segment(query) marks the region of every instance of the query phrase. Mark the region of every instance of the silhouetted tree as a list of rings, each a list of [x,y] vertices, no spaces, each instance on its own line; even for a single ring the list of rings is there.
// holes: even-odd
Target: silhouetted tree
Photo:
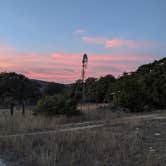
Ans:
[[[92,78],[88,78],[86,81],[85,88],[86,95],[85,93],[86,97],[86,100],[89,102],[96,102],[97,98],[95,97],[97,97],[97,93],[96,89],[97,85],[97,78],[96,78],[90,77]]]
[[[108,96],[107,92],[108,94],[108,89],[110,89],[112,84],[114,83],[116,79],[111,75],[107,75],[103,77],[99,77],[101,78],[97,81],[96,93],[97,91],[97,102],[103,102],[107,101],[107,96]]]
[[[0,74],[0,96],[1,102],[4,102],[6,98],[10,98],[11,100],[16,101],[20,103],[24,102],[22,101],[27,101],[31,102],[37,99],[40,94],[38,88],[27,78],[24,75],[15,73],[13,72],[3,72],[1,73]]]
[[[62,84],[52,82],[48,84],[45,88],[43,92],[44,95],[53,95],[57,94],[62,93],[66,90],[66,86]]]

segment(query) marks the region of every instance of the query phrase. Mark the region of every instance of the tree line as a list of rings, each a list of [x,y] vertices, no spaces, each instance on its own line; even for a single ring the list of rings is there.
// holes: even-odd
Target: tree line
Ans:
[[[24,102],[28,104],[36,104],[36,103],[40,97],[41,98],[42,96],[58,94],[58,93],[62,93],[64,92],[66,88],[65,85],[51,82],[47,82],[36,80],[32,80],[28,78],[21,74],[18,74],[14,72],[1,72],[0,75],[0,104],[7,104],[13,102],[11,103],[21,104]]]
[[[88,78],[85,83],[85,87],[86,99],[87,102],[105,102],[112,103],[113,105],[122,107],[128,109],[132,111],[140,111],[149,110],[153,108],[158,109],[162,109],[166,108],[166,58],[144,65],[140,66],[135,72],[125,73],[117,79],[111,75],[107,75],[99,78],[100,79],[94,78]],[[79,80],[74,84],[72,86],[72,96],[76,98],[77,100],[81,100],[82,82],[83,81]]]
[[[87,78],[85,82],[85,90],[86,102],[93,102],[100,103],[105,102],[113,104],[114,106],[121,107],[127,109],[131,111],[140,111],[149,110],[153,108],[158,108],[162,109],[166,108],[166,58],[161,59],[152,63],[140,66],[136,71],[128,73],[123,73],[123,75],[117,78],[116,78],[110,74],[99,78]],[[83,82],[81,80],[77,80],[75,83],[68,85],[60,84],[52,82],[48,82],[33,80],[29,79],[23,75],[12,72],[2,72],[0,75],[0,103],[10,102],[14,102],[19,103],[25,102],[28,104],[36,104],[37,101],[44,96],[51,96],[58,95],[67,94],[68,98],[72,98],[78,102],[81,102],[82,96],[82,86]]]

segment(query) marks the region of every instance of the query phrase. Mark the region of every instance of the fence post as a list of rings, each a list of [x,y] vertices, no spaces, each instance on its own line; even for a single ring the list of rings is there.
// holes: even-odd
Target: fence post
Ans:
[[[10,108],[10,113],[12,117],[14,113],[14,105],[15,104],[11,103]]]
[[[25,113],[25,104],[23,100],[22,107],[22,114],[24,117]]]

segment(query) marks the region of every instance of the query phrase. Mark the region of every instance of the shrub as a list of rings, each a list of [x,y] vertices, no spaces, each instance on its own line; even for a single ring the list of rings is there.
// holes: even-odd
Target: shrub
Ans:
[[[36,108],[34,109],[34,113],[36,114],[53,115],[64,115],[68,116],[77,115],[79,113],[77,109],[77,105],[76,101],[71,98],[67,95],[63,94],[58,94],[60,95],[49,96],[45,96],[40,99],[37,104]]]

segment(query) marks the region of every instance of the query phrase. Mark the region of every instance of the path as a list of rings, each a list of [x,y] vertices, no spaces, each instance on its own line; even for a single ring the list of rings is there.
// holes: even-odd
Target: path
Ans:
[[[127,122],[131,120],[138,120],[140,119],[145,120],[162,119],[166,119],[166,114],[151,114],[147,115],[135,115],[127,117],[123,117],[112,119],[109,121],[107,120],[103,121],[88,121],[80,123],[74,123],[66,125],[63,125],[63,127],[59,129],[54,130],[40,131],[36,132],[22,133],[16,134],[4,135],[0,135],[0,139],[5,138],[22,137],[27,136],[42,135],[55,134],[64,132],[77,131],[90,129],[99,128],[103,127],[109,124],[112,125],[116,123],[116,124],[120,123],[124,122],[123,123]]]

